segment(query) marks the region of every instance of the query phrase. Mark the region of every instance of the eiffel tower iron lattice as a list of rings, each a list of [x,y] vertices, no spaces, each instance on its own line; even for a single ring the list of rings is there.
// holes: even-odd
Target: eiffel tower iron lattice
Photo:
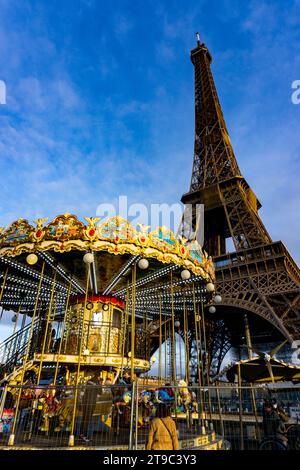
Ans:
[[[204,247],[214,259],[217,278],[217,289],[222,297],[222,303],[216,310],[233,311],[241,317],[246,311],[261,317],[278,330],[290,343],[300,338],[300,270],[284,245],[281,241],[273,242],[258,213],[261,205],[256,196],[242,175],[235,157],[226,126],[211,70],[212,58],[208,49],[198,36],[197,47],[191,51],[191,60],[194,66],[195,86],[195,136],[193,168],[189,191],[183,195],[182,201],[193,213],[189,229],[183,219],[180,229],[181,234],[190,239],[191,230],[197,230],[196,205],[204,203]],[[226,254],[226,239],[232,239],[236,251]]]

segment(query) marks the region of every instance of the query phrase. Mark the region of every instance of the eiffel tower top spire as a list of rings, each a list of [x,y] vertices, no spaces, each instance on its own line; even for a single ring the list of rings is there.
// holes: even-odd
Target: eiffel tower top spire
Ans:
[[[211,70],[212,57],[206,45],[200,41],[200,36],[197,32],[197,47],[191,50],[191,60],[194,66],[195,82],[195,135],[193,168],[189,192],[182,196],[182,203],[191,205],[204,204],[205,223],[204,228],[204,246],[211,255],[218,255],[225,253],[226,249],[226,238],[232,238],[236,251],[271,242],[271,238],[263,224],[258,214],[261,204],[241,173],[231,144]],[[192,228],[197,227],[198,223],[193,215]]]
[[[212,57],[206,45],[200,41],[200,34],[196,32],[197,42],[197,47],[191,51],[191,60],[194,66],[195,80],[195,132],[194,161],[190,189],[190,191],[195,191],[230,178],[241,175],[231,144],[222,111],[215,85],[210,66],[212,61]]]
[[[189,240],[193,239],[204,219],[204,249],[213,257],[216,269],[217,288],[222,297],[222,304],[218,306],[218,318],[222,318],[228,330],[233,331],[236,338],[241,336],[239,320],[245,313],[250,314],[249,319],[254,325],[252,314],[258,315],[270,323],[290,341],[300,338],[300,270],[281,241],[273,242],[259,215],[258,211],[261,206],[250,186],[240,172],[231,144],[210,67],[212,58],[208,49],[197,33],[197,45],[191,52],[191,60],[194,66],[195,76],[195,151],[190,190],[180,200],[187,206],[178,232]],[[204,214],[196,209],[199,204],[204,204]]]

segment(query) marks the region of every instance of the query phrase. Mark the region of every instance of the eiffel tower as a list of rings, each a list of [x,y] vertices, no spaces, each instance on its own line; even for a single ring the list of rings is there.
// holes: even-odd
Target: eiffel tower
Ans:
[[[191,60],[194,66],[195,88],[195,135],[193,168],[189,191],[182,196],[182,202],[194,208],[198,204],[204,204],[204,247],[214,259],[217,279],[217,291],[222,295],[222,304],[216,308],[216,318],[222,318],[225,322],[224,326],[231,331],[232,338],[235,329],[237,345],[243,331],[243,318],[247,315],[251,321],[252,327],[258,334],[267,329],[268,341],[280,341],[283,336],[291,343],[300,338],[300,270],[281,240],[273,242],[258,213],[261,204],[240,171],[229,137],[211,70],[212,57],[206,45],[200,41],[199,33],[197,33],[197,47],[191,51]],[[234,246],[234,252],[226,253],[226,242],[231,239]],[[223,359],[225,351],[219,352],[219,359]],[[196,226],[195,215],[191,223]],[[230,346],[227,340],[227,351]]]

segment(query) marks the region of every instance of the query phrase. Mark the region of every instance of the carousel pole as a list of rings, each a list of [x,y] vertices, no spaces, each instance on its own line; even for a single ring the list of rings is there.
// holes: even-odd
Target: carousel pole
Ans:
[[[187,386],[189,386],[189,359],[188,342],[188,338],[187,333],[188,335],[187,318],[187,314],[186,309],[185,298],[183,295],[183,317],[184,325],[183,323],[184,343],[184,363],[185,367],[184,372],[184,376]],[[187,427],[189,428],[192,426],[193,422],[192,412],[193,411],[188,408],[187,409]]]
[[[161,385],[162,381],[162,306],[161,291],[159,291],[159,385]]]
[[[9,437],[8,446],[14,446],[15,432],[18,415],[23,383],[25,375],[27,363],[29,355],[30,347],[33,331],[34,322],[36,317],[37,310],[39,297],[44,274],[45,262],[43,262],[38,286],[36,299],[30,328],[27,346],[23,363],[22,371],[21,376],[21,380],[18,393],[15,410],[13,424],[10,436]]]
[[[171,354],[171,350],[170,346],[171,346],[170,340],[171,336],[171,324],[169,319],[168,323],[168,327],[167,331],[168,341],[167,339],[168,348],[167,354],[168,368],[168,372],[167,379],[171,384],[172,375],[171,371],[172,365],[170,362]]]
[[[243,430],[242,411],[242,390],[241,377],[241,373],[240,364],[238,364],[238,381],[239,401],[239,412],[240,428],[240,432],[241,446],[240,450],[244,450],[244,435]]]
[[[146,309],[143,309],[143,327],[145,331],[146,333],[148,329],[148,319],[147,315],[148,313],[148,309],[144,308]],[[147,383],[148,377],[148,373],[149,371],[145,372],[144,372],[142,376],[143,383],[144,387],[148,382]],[[149,365],[150,363],[150,358],[149,360]]]
[[[23,315],[21,323],[20,331],[21,329],[22,331],[25,326],[26,321],[27,317],[26,311]],[[21,343],[22,337],[22,335],[20,334],[17,339],[16,351],[18,351],[19,348]],[[39,311],[38,314],[37,318],[39,318]]]
[[[172,335],[171,352],[172,350],[173,368],[174,397],[175,405],[175,419],[177,422],[177,398],[178,394],[177,383],[176,357],[176,346],[175,325],[175,321],[174,302],[174,298],[173,277],[173,273],[171,270],[171,319]]]
[[[244,315],[245,333],[246,339],[249,359],[252,359],[253,355],[252,347],[252,343],[250,330],[248,318],[247,314]],[[260,432],[258,420],[257,410],[255,398],[255,394],[252,383],[250,383],[251,395],[251,396],[255,418],[256,426],[256,435],[258,440],[260,440]]]
[[[124,328],[122,336],[122,351],[121,370],[121,378],[123,375],[124,362],[125,348],[126,337],[127,331],[128,323],[128,319],[129,299],[129,281],[127,282],[126,301],[125,313],[124,322]]]
[[[125,312],[127,308],[128,307],[125,307],[125,311],[122,311],[121,316],[121,328],[119,333],[118,334],[118,344],[117,351],[119,352],[117,353],[121,355],[121,365],[118,369],[114,378],[113,384],[117,383],[117,381],[121,376],[122,378],[123,370],[124,356],[123,351],[123,347],[125,336]]]
[[[143,307],[143,328],[146,335],[147,335],[148,327],[148,308]],[[150,371],[148,371],[144,373],[143,373],[142,377],[143,383],[143,385],[146,385],[148,380],[148,373]],[[145,348],[147,348],[147,347],[146,344],[147,340],[145,338]],[[147,357],[148,357],[149,350],[147,349]],[[149,363],[150,365],[150,360],[151,358],[149,356]]]
[[[136,386],[137,382],[133,381],[135,382],[132,382],[131,387],[132,392],[131,395],[131,401],[130,420],[130,424],[129,443],[128,450],[133,450],[133,441],[134,421],[134,403],[136,392],[135,394]]]
[[[108,317],[108,331],[107,348],[107,353],[108,357],[110,353],[110,349],[111,333],[112,317],[112,313],[113,313],[111,305],[109,306]],[[90,320],[91,318],[91,313],[90,315]],[[90,322],[89,320],[89,324],[90,326]]]
[[[47,317],[46,326],[43,341],[41,354],[40,358],[40,362],[37,380],[37,385],[38,385],[40,381],[43,363],[43,361],[46,345],[49,326],[50,319],[52,311],[53,304],[53,300],[56,283],[56,270],[54,273],[51,293],[50,300]]]
[[[7,279],[8,273],[8,267],[5,272],[2,285],[0,295],[0,303],[1,303],[4,292]],[[2,318],[3,317],[3,313],[4,309],[2,305],[2,307],[0,317],[0,322]]]
[[[181,339],[182,339],[180,334],[179,337],[180,335],[179,346],[179,368],[180,378],[181,380],[183,376],[182,371],[182,353],[181,348],[182,350],[181,345],[182,347]]]
[[[0,294],[0,301],[1,303],[2,299],[4,292],[7,279],[8,275],[8,272],[9,268],[7,268],[4,275],[3,280],[3,281]],[[2,319],[2,314],[1,317]]]
[[[74,399],[74,403],[72,417],[71,428],[68,446],[73,447],[74,445],[74,434],[75,424],[76,412],[78,396],[78,389],[79,385],[81,360],[82,353],[82,349],[84,334],[84,316],[86,308],[89,287],[90,275],[91,266],[88,263],[88,268],[86,286],[84,305],[82,319],[82,325],[80,338],[78,356],[78,360],[76,376],[75,390]]]
[[[18,322],[21,309],[22,303],[20,303],[19,307],[17,312],[15,321],[12,335],[14,335],[15,334]],[[20,336],[22,335],[17,335],[14,342],[14,352],[15,356],[17,356],[18,348],[19,350]],[[2,417],[1,418],[2,420]]]
[[[133,429],[133,425],[135,429],[135,442],[134,447],[137,448],[138,416],[138,381],[134,377],[134,368],[135,346],[135,316],[136,294],[136,270],[137,264],[136,266],[136,262],[133,267],[132,274],[132,303],[131,334],[131,380],[132,392],[131,396],[132,404],[132,417],[130,427],[131,431],[130,433],[132,436]]]
[[[176,349],[175,328],[175,324],[174,303],[174,299],[173,278],[173,274],[171,270],[171,319],[172,337],[171,350],[172,352],[171,357],[172,355],[173,375],[173,382],[175,387],[176,387],[177,377],[176,378],[177,373],[176,368]]]
[[[206,376],[208,391],[209,409],[210,419],[210,423],[212,427],[212,413],[211,392],[210,386],[209,369],[209,359],[207,347],[206,334],[205,316],[203,304],[203,298],[201,295],[201,300],[202,320],[203,333],[204,345],[204,350],[206,361]]]
[[[187,384],[189,385],[190,379],[189,360],[189,353],[188,334],[188,318],[185,300],[185,296],[184,299],[184,335],[185,355],[185,375]]]
[[[201,426],[202,434],[205,435],[206,433],[204,422],[203,411],[203,407],[202,392],[201,388],[202,388],[201,374],[199,357],[198,330],[197,323],[198,323],[195,293],[195,286],[193,282],[193,295],[194,317],[195,326],[196,342],[197,363],[198,377],[199,398],[198,413],[198,420],[199,424],[201,421]]]
[[[138,444],[138,418],[139,420],[138,412],[138,408],[139,402],[138,404],[139,396],[138,382],[136,378],[135,383],[135,391],[136,389],[135,398],[135,447],[134,445],[135,450],[137,450]]]
[[[252,382],[250,385],[252,401],[253,405],[253,409],[255,417],[256,427],[256,436],[259,441],[260,441],[261,437],[260,435],[260,431],[258,419],[256,403],[255,397],[255,393]]]
[[[167,321],[165,318],[164,327],[164,335],[165,339],[164,344],[164,374],[165,382],[167,382]]]
[[[202,339],[201,320],[200,310],[198,306],[196,304],[196,308],[198,317],[198,324],[199,332],[198,330],[199,346],[199,351],[201,360],[200,362],[200,366],[202,382],[203,387],[204,387],[205,383],[204,375],[203,358]],[[205,396],[205,390],[203,389],[203,402],[204,410],[206,409]]]
[[[53,385],[56,385],[56,383],[58,372],[60,355],[62,350],[63,340],[65,329],[66,324],[66,320],[68,315],[69,302],[72,284],[72,279],[70,279],[70,281],[68,289],[66,304],[65,312],[63,322],[60,340],[59,347],[57,355],[57,358],[55,372],[53,383]]]
[[[221,405],[219,389],[219,385],[217,383],[216,387],[216,391],[218,406],[219,416],[220,422],[220,426],[222,438],[224,441],[224,435],[225,437],[224,430],[224,425],[223,421]]]
[[[131,315],[132,313],[131,324],[131,382],[133,382],[134,378],[134,365],[135,345],[135,305],[136,285],[136,264],[134,264],[132,272],[132,310]]]
[[[4,407],[8,390],[8,384],[7,382],[2,392],[0,404],[0,420],[2,420],[3,416]]]

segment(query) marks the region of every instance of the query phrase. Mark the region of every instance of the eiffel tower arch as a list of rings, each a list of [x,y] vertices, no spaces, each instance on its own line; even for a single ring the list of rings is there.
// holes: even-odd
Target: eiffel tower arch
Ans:
[[[194,66],[195,88],[195,135],[193,167],[189,191],[182,196],[182,202],[190,207],[195,208],[197,204],[204,204],[204,247],[213,258],[215,263],[217,280],[217,291],[222,295],[222,303],[217,306],[216,317],[224,320],[227,328],[240,336],[243,330],[234,328],[247,313],[253,325],[258,325],[257,330],[269,330],[270,339],[275,341],[283,337],[291,343],[300,338],[300,270],[282,242],[272,240],[259,215],[261,204],[239,169],[230,140],[211,70],[212,57],[206,45],[200,41],[198,35],[197,47],[191,51],[191,60]],[[186,222],[181,223],[180,233],[188,238],[191,230],[195,231],[198,222],[195,215],[190,222],[192,226],[187,229]],[[233,241],[234,251],[227,253],[228,240]],[[196,215],[196,210],[192,209],[192,213]]]

